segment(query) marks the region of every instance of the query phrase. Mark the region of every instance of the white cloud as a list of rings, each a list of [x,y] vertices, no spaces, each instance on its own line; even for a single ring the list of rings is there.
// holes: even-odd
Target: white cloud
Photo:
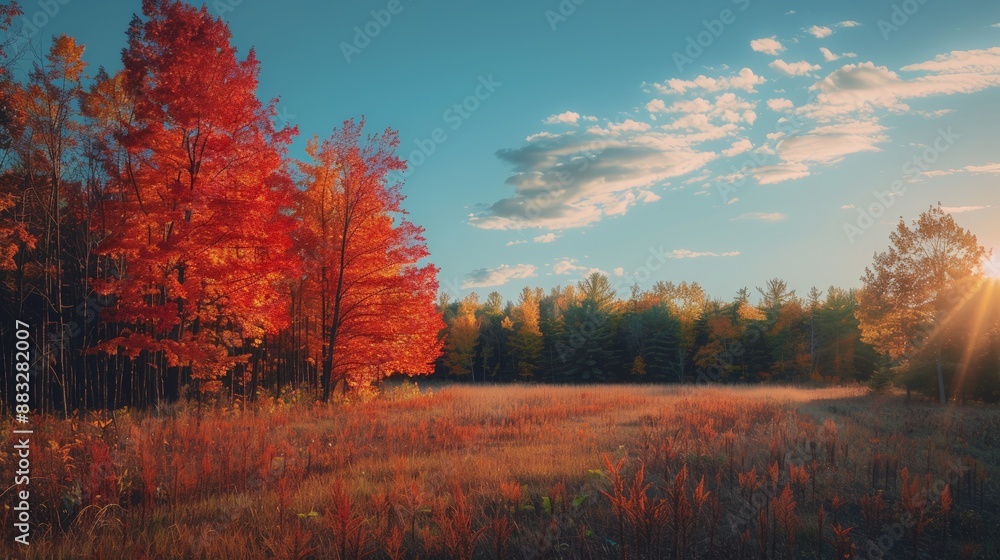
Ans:
[[[799,135],[789,136],[778,143],[778,151],[783,161],[794,163],[812,163],[832,164],[840,161],[848,154],[871,151],[881,151],[876,145],[888,140],[884,127],[874,122],[866,121],[851,121],[819,127]]]
[[[462,285],[463,289],[490,287],[503,285],[514,279],[522,279],[537,276],[535,266],[528,264],[519,264],[512,266],[504,264],[492,269],[485,268],[479,269],[469,273]]]
[[[776,59],[769,64],[770,67],[783,73],[790,76],[802,76],[807,75],[813,71],[819,70],[821,66],[811,64],[806,61],[801,61],[788,63],[781,59]]]
[[[653,113],[662,112],[666,112],[667,110],[665,103],[662,99],[654,99],[647,103],[645,107],[648,112]]]
[[[624,268],[620,267],[613,268],[613,272],[615,276],[620,277],[624,276]]]
[[[842,209],[854,209],[856,206],[853,204],[846,204],[839,207]]]
[[[604,273],[601,269],[576,265],[577,259],[564,258],[557,261],[553,266],[553,272],[557,275],[567,275],[577,273],[582,276],[585,277],[595,272]]]
[[[962,168],[962,170],[971,173],[1000,174],[1000,163],[989,163],[991,164],[982,165],[978,166],[972,165]]]
[[[636,199],[645,203],[650,203],[655,202],[661,200],[661,197],[650,191],[646,190],[640,190],[637,195]]]
[[[809,33],[815,37],[821,39],[829,36],[833,33],[832,29],[828,27],[814,25],[805,31]]]
[[[992,205],[983,205],[981,206],[964,206],[952,207],[942,206],[941,208],[944,212],[952,214],[956,214],[969,212],[976,211],[984,209],[992,208]]]
[[[775,36],[771,36],[773,37],[756,39],[751,41],[750,45],[753,51],[776,56],[776,55],[785,50],[785,47],[777,40]]]
[[[963,51],[954,51],[936,56],[934,60],[901,67],[905,71],[919,71],[934,72],[942,74],[988,73],[996,74],[1000,69],[1000,46],[987,49]]]
[[[988,174],[1000,175],[1000,163],[989,163],[991,164],[979,165],[969,165],[958,169],[938,170],[927,171],[921,174],[927,176],[943,176],[961,173]]]
[[[527,243],[527,240],[514,240],[506,243],[506,246],[514,246],[522,244]]]
[[[799,163],[786,163],[759,167],[753,170],[754,176],[761,185],[773,184],[785,181],[803,178],[810,175],[809,169],[805,164]]]
[[[1000,85],[1000,46],[985,50],[955,51],[945,55],[940,55],[933,60],[905,66],[901,70],[909,72],[920,72],[926,74],[907,79],[883,66],[877,66],[871,62],[844,65],[809,88],[816,93],[814,102],[799,109],[803,115],[821,120],[841,117],[851,113],[869,113],[876,109],[884,109],[894,112],[906,112],[910,110],[905,101],[909,99],[960,93],[971,93]]]
[[[603,128],[599,126],[594,126],[587,130],[588,133],[601,136],[618,136],[630,132],[643,132],[648,131],[651,127],[648,123],[635,121],[631,119],[627,119],[620,123],[609,123],[607,127]]]
[[[546,233],[533,238],[533,241],[537,243],[550,243],[559,237],[559,236],[554,233]]]
[[[753,144],[748,139],[744,138],[733,143],[731,147],[722,151],[722,155],[728,157],[732,157],[747,152],[753,148]]]
[[[744,220],[761,221],[773,223],[783,221],[788,217],[784,214],[779,212],[766,213],[762,212],[750,212],[742,214],[731,219],[730,221],[739,221]]]
[[[578,113],[571,111],[567,111],[563,113],[550,116],[543,121],[546,124],[567,124],[575,126],[578,125],[581,115]]]
[[[683,115],[662,126],[668,130],[679,130],[696,131],[702,134],[687,136],[693,141],[700,142],[719,139],[736,133],[738,129],[737,125],[743,123],[751,125],[756,121],[755,103],[745,100],[730,91],[716,96],[711,100],[700,97],[688,100],[678,100],[669,105],[662,103],[655,108],[662,113],[678,113]],[[651,108],[649,103],[646,108]]]
[[[767,100],[767,104],[768,108],[774,111],[781,111],[793,108],[794,107],[793,102],[789,100],[784,98],[775,98]]]
[[[738,197],[734,197],[725,202],[726,205],[732,205],[738,203],[741,199]]]
[[[648,130],[649,124],[627,121],[581,134],[567,134],[526,143],[517,148],[500,150],[497,156],[514,169],[505,182],[514,189],[513,195],[488,205],[470,218],[471,225],[486,229],[517,229],[540,227],[555,230],[588,226],[608,216],[624,214],[634,204],[654,202],[658,197],[648,189],[663,184],[666,180],[699,170],[718,156],[714,152],[697,150],[693,144],[706,141],[697,135]]]
[[[857,21],[849,20],[845,20],[837,24],[838,27],[849,28],[860,26],[863,25]]]
[[[740,251],[722,252],[698,252],[685,249],[672,250],[668,256],[671,258],[681,259],[690,258],[713,257],[731,257],[740,255]]]
[[[526,142],[531,142],[537,140],[548,138],[554,138],[558,136],[558,134],[552,133],[547,131],[543,131],[538,133],[527,136],[525,139]]]
[[[755,86],[765,83],[766,81],[763,77],[756,75],[750,68],[742,68],[736,76],[724,76],[717,78],[712,78],[700,75],[693,80],[670,79],[663,83],[656,83],[652,85],[660,94],[682,94],[690,90],[702,89],[708,92],[713,92],[729,90],[741,90],[751,93],[755,92]]]
[[[829,62],[838,60],[840,57],[839,55],[835,54],[826,47],[822,47],[819,49],[823,55],[825,60]]]

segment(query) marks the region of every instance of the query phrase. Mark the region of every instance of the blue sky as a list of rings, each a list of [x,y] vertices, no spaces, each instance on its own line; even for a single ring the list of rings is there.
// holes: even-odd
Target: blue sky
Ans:
[[[873,254],[887,247],[888,233],[900,216],[911,219],[939,200],[988,247],[1000,247],[1000,162],[995,133],[1000,123],[1000,4],[974,1],[836,2],[725,0],[680,3],[591,0],[480,2],[389,0],[333,2],[217,0],[208,9],[229,22],[240,52],[255,47],[262,64],[261,97],[280,97],[279,113],[300,129],[295,156],[314,133],[324,137],[343,119],[365,115],[372,129],[399,129],[403,156],[416,163],[404,178],[410,219],[425,227],[433,262],[439,266],[442,289],[455,296],[496,290],[512,300],[524,285],[548,287],[573,283],[592,270],[604,271],[623,289],[634,281],[647,287],[657,280],[697,281],[723,299],[777,275],[803,295],[811,285],[854,287]],[[24,2],[25,15],[41,23],[39,38],[66,32],[85,44],[88,64],[117,70],[129,19],[140,2],[74,2],[44,16],[41,4]]]

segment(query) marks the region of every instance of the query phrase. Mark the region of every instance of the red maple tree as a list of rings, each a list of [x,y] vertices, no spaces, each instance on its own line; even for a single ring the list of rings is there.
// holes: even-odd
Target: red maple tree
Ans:
[[[284,168],[286,148],[296,130],[274,130],[275,101],[265,105],[256,98],[259,64],[252,49],[244,61],[239,60],[226,25],[206,11],[174,0],[143,1],[144,19],[134,18],[128,31],[128,47],[123,51],[124,79],[134,102],[134,115],[117,137],[124,152],[117,174],[117,191],[111,214],[117,217],[112,234],[101,244],[100,251],[118,262],[118,279],[107,282],[102,289],[116,295],[117,305],[109,311],[112,319],[127,326],[120,335],[102,344],[104,351],[159,359],[153,366],[180,376],[178,382],[197,380],[205,391],[215,388],[220,377],[247,356],[241,349],[280,327],[287,319],[280,282],[295,266],[290,248],[291,208],[294,187]]]
[[[323,399],[327,401],[335,382],[344,382],[343,387],[366,384],[393,373],[429,373],[442,348],[437,336],[444,324],[435,306],[437,268],[418,263],[429,254],[420,228],[405,219],[399,183],[391,180],[389,174],[406,166],[397,156],[398,136],[393,130],[363,137],[364,121],[348,120],[324,142],[314,139],[307,149],[310,161],[298,163],[302,174],[299,212],[305,284],[303,296],[311,299],[320,324]]]

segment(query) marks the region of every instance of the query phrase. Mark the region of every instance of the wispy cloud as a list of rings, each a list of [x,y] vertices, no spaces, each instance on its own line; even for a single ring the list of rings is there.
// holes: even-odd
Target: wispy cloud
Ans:
[[[756,74],[750,68],[742,68],[736,76],[723,76],[716,78],[700,75],[693,80],[671,79],[661,83],[654,83],[653,86],[658,93],[665,94],[682,94],[690,90],[703,90],[709,92],[715,92],[727,90],[741,90],[751,93],[756,91],[755,87],[766,82],[764,78]]]
[[[537,268],[533,265],[529,264],[519,264],[511,266],[504,264],[496,268],[481,268],[467,274],[466,278],[462,284],[462,288],[478,288],[500,286],[505,284],[515,279],[522,279],[537,276],[536,272]]]
[[[958,169],[938,170],[932,170],[924,172],[923,175],[928,176],[944,176],[962,173],[985,174],[991,174],[1000,175],[1000,163],[989,163],[991,164],[979,165],[969,165]]]
[[[838,54],[834,53],[829,49],[825,47],[820,47],[820,51],[823,55],[825,61],[830,62],[838,60],[841,58],[854,58],[857,56],[856,53],[851,52],[847,52]]]
[[[955,206],[957,207],[942,206],[941,208],[944,212],[952,214],[957,214],[964,213],[986,209],[994,207],[991,205],[974,205],[970,206]]]
[[[571,111],[567,111],[563,113],[551,115],[543,121],[546,124],[561,124],[578,125],[581,116],[579,113]]]
[[[491,204],[470,218],[471,224],[484,229],[517,229],[541,227],[553,230],[581,227],[594,223],[605,217],[624,214],[634,204],[654,202],[658,197],[648,189],[665,181],[697,170],[718,156],[713,152],[700,150],[693,145],[695,136],[657,131],[636,131],[612,133],[606,127],[603,134],[570,134],[530,141],[518,148],[500,150],[497,154],[500,159],[513,167],[513,174],[505,181],[514,188],[514,195]]]
[[[808,61],[788,62],[781,59],[776,59],[769,64],[770,67],[783,73],[789,76],[805,76],[812,72],[820,69],[819,65],[810,64]]]
[[[750,212],[742,214],[731,219],[730,221],[739,221],[744,220],[761,221],[773,223],[783,221],[788,218],[785,214],[778,212],[764,213],[766,212]]]
[[[878,108],[899,113],[910,111],[907,100],[932,96],[974,92],[1000,85],[1000,46],[985,50],[955,51],[937,57],[933,60],[905,66],[900,70],[924,74],[911,78],[905,78],[883,66],[876,66],[872,61],[846,65],[828,75],[810,88],[816,94],[815,101],[799,109],[803,115],[818,119],[829,119],[852,113],[870,113]]]
[[[740,251],[722,252],[701,252],[684,249],[677,249],[672,251],[667,255],[671,258],[682,259],[709,257],[732,257],[740,255]]]
[[[505,182],[515,190],[512,196],[483,206],[469,218],[471,225],[486,229],[521,229],[535,227],[558,230],[588,226],[610,216],[624,215],[631,206],[656,202],[661,197],[652,190],[674,178],[696,172],[720,157],[734,156],[752,149],[753,145],[741,134],[757,120],[756,104],[735,93],[751,90],[765,80],[745,68],[736,73],[712,78],[702,76],[691,81],[669,80],[663,84],[653,84],[654,94],[684,95],[668,102],[658,97],[646,103],[648,121],[637,117],[594,124],[584,130],[530,135],[522,146],[498,151],[497,156],[512,167],[512,173]]]
[[[577,265],[577,259],[566,258],[557,260],[555,264],[552,265],[553,271],[556,275],[563,275],[578,274],[585,277],[595,272],[606,274],[602,269]]]

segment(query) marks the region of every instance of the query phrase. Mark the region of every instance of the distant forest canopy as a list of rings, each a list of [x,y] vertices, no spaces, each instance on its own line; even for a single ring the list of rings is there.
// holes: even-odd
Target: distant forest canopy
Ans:
[[[439,371],[470,380],[506,381],[599,382],[622,381],[654,382],[775,381],[868,381],[885,362],[877,351],[861,339],[861,331],[854,313],[857,303],[856,291],[831,287],[824,291],[813,288],[803,299],[776,277],[754,291],[742,288],[731,301],[710,297],[698,283],[658,281],[645,290],[635,285],[626,299],[617,297],[608,278],[597,271],[575,285],[554,288],[546,294],[541,288],[525,287],[516,302],[504,302],[500,294],[492,291],[483,302],[475,292],[457,302],[444,295],[438,300],[448,326],[444,355],[439,361]]]
[[[475,292],[456,302],[444,293],[438,303],[447,324],[443,357],[437,363],[437,374],[455,379],[492,382],[538,381],[567,383],[632,382],[863,382],[881,390],[892,383],[944,399],[954,397],[1000,402],[1000,281],[984,278],[981,268],[990,253],[938,207],[932,207],[908,228],[902,220],[891,236],[891,250],[879,255],[865,275],[863,289],[813,288],[802,298],[778,277],[751,291],[745,287],[729,300],[710,297],[698,283],[659,281],[646,288],[635,285],[625,297],[616,294],[607,276],[596,272],[574,285],[550,290],[525,287],[516,302],[506,302],[494,291],[482,301]]]
[[[274,100],[264,103],[256,95],[259,65],[253,50],[240,60],[223,21],[181,1],[143,2],[144,14],[130,23],[120,73],[90,72],[83,58],[84,47],[67,35],[55,36],[44,57],[0,51],[0,325],[0,389],[5,411],[19,406],[41,411],[154,406],[183,394],[254,398],[259,390],[303,389],[326,401],[335,387],[365,387],[394,372],[429,373],[440,352],[441,318],[435,307],[437,268],[424,262],[428,255],[421,228],[404,219],[400,186],[388,176],[406,166],[395,154],[399,141],[395,131],[365,132],[364,122],[346,121],[327,140],[310,140],[302,162],[286,154],[296,130],[279,123]],[[0,32],[20,28],[19,7],[0,4]],[[9,71],[19,54],[32,69],[21,83]]]

